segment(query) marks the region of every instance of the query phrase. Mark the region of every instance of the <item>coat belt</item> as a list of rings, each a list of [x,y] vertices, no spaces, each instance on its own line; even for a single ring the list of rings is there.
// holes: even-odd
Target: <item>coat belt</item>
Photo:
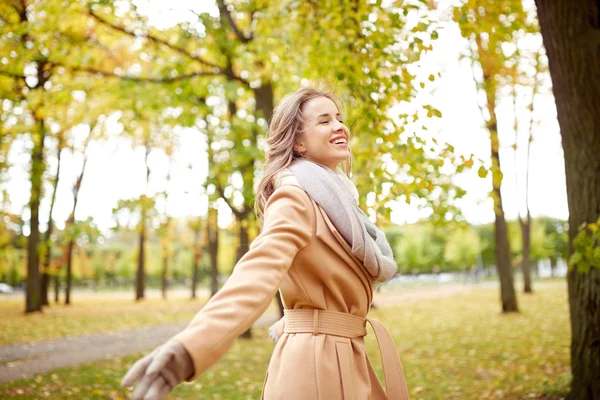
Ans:
[[[284,333],[309,333],[314,335],[325,334],[349,338],[358,338],[367,335],[366,322],[370,323],[374,331],[379,347],[383,366],[387,395],[389,400],[410,400],[399,356],[392,338],[387,329],[379,322],[370,318],[365,318],[351,314],[327,310],[307,309],[284,309],[285,318]]]

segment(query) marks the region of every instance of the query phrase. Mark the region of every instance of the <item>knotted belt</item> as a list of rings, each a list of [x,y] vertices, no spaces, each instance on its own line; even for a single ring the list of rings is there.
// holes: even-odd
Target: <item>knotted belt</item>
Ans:
[[[383,366],[387,396],[389,400],[410,400],[400,360],[391,335],[381,323],[375,320],[345,313],[327,310],[307,309],[284,309],[285,318],[284,333],[310,333],[314,335],[325,334],[353,339],[367,335],[366,322],[370,323],[374,331],[380,352]],[[344,399],[354,398],[349,380],[342,377],[344,394]]]

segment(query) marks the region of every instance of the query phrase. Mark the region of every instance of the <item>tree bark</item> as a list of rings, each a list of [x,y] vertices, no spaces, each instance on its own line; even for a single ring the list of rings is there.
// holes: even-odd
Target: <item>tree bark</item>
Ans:
[[[199,278],[199,267],[200,259],[202,254],[201,235],[201,219],[199,218],[194,228],[194,242],[193,249],[192,272],[191,297],[191,299],[196,299],[196,291]]]
[[[493,177],[493,193],[495,212],[495,220],[494,224],[495,228],[496,256],[496,266],[500,281],[502,312],[517,312],[518,308],[516,295],[514,287],[514,281],[512,265],[510,257],[510,250],[507,226],[503,209],[502,198],[500,187],[501,183],[501,178]],[[495,124],[490,127],[492,159],[492,175],[501,175],[500,162],[498,151],[499,142],[498,135]]]
[[[531,246],[531,218],[528,210],[527,215],[525,219],[519,219],[522,234],[523,256],[521,266],[522,271],[524,280],[524,293],[533,293],[532,287],[532,283]]]
[[[578,234],[580,225],[597,221],[600,215],[600,83],[598,71],[600,64],[600,4],[595,0],[535,0],[545,48],[547,54],[563,144],[569,214],[569,254],[573,253],[573,239]],[[580,273],[575,265],[570,267],[567,277],[571,327],[571,368],[573,376],[569,398],[573,400],[600,399],[600,269],[592,267],[587,273]]]
[[[54,283],[54,301],[55,303],[59,303],[59,299],[60,283],[60,279],[58,273],[58,272],[54,275],[53,279]]]
[[[135,300],[139,301],[145,298],[145,252],[146,230],[146,224],[148,209],[147,211],[146,199],[142,197],[140,219],[139,235],[138,262],[136,274],[136,293]],[[151,147],[149,143],[149,139],[146,139],[145,152],[146,182],[146,194],[148,190],[150,171],[148,162],[148,158],[151,151]]]
[[[163,238],[163,249],[162,262],[161,285],[161,291],[162,297],[165,301],[167,298],[168,273],[169,265],[169,253],[168,238]],[[166,228],[168,231],[168,222]]]
[[[65,305],[71,305],[72,276],[72,259],[74,244],[74,239],[71,238],[67,246],[66,257],[66,265],[65,288]]]
[[[74,226],[75,222],[75,215],[78,203],[80,191],[86,169],[88,159],[85,152],[89,143],[89,136],[85,143],[84,150],[84,158],[81,171],[72,189],[73,195],[73,207],[65,226],[65,230],[71,236],[67,245],[66,258],[67,269],[65,279],[66,279],[65,292],[65,304],[71,304],[70,299],[72,284],[72,255],[76,237],[74,232],[69,232],[70,228]]]
[[[481,35],[475,35],[475,41],[477,46],[476,61],[480,64],[483,74],[483,82],[479,84],[478,89],[484,89],[486,96],[486,104],[480,108],[485,109],[489,112],[489,118],[486,122],[486,127],[490,134],[492,189],[492,195],[495,217],[494,230],[496,249],[496,267],[500,280],[500,288],[502,312],[518,312],[517,300],[514,285],[514,279],[510,253],[510,247],[508,237],[508,231],[504,213],[501,189],[503,176],[499,154],[500,145],[497,126],[496,105],[497,88],[495,75],[497,67],[494,63],[494,59],[487,54],[490,50],[483,46]]]
[[[145,251],[146,229],[146,213],[145,209],[142,209],[141,216],[139,238],[138,256],[138,260],[136,275],[136,301],[144,299],[145,295]]]
[[[248,217],[246,213],[244,220],[238,220],[237,222],[239,230],[238,233],[239,244],[236,250],[236,264],[245,255],[249,248],[249,243],[248,232],[246,226]],[[252,334],[251,327],[244,332],[240,336],[240,337],[249,339],[252,338]]]
[[[492,164],[492,196],[494,204],[495,220],[496,266],[500,281],[502,312],[518,312],[518,308],[516,295],[514,287],[514,281],[513,270],[510,255],[510,247],[508,237],[508,231],[504,213],[501,189],[502,179],[502,173],[499,152],[499,138],[498,134],[495,110],[496,103],[495,98],[496,94],[495,89],[495,85],[489,83],[492,78],[486,70],[485,64],[481,64],[484,71],[484,80],[487,80],[488,84],[483,84],[486,89],[488,111],[490,115],[490,119],[487,123],[487,127],[490,134],[490,144]]]
[[[218,249],[219,243],[217,218],[217,210],[209,206],[207,225],[208,246],[210,259],[211,271],[211,297],[215,295],[219,289],[218,278]]]
[[[55,204],[58,185],[60,176],[61,158],[62,150],[64,146],[64,136],[62,132],[58,135],[57,158],[57,167],[56,176],[53,183],[53,190],[49,213],[48,224],[48,228],[45,235],[46,251],[42,270],[41,297],[42,305],[46,306],[49,305],[48,293],[51,277],[49,272],[52,258],[52,243],[51,238],[54,226],[52,216]]]
[[[36,130],[33,135],[33,147],[31,155],[31,192],[29,205],[30,211],[30,232],[27,244],[28,257],[27,268],[26,299],[26,313],[36,312],[42,310],[42,305],[40,293],[40,287],[39,254],[38,248],[40,239],[39,224],[39,210],[43,187],[44,155],[44,143],[46,134],[43,120],[36,120]]]

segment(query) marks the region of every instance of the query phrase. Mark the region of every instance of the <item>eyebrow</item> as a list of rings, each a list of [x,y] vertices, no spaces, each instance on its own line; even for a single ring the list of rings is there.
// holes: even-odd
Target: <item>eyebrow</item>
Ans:
[[[331,115],[327,113],[325,113],[320,115],[317,118],[317,119],[323,117],[328,117]],[[342,116],[341,113],[337,113],[335,116],[337,117],[338,116]]]

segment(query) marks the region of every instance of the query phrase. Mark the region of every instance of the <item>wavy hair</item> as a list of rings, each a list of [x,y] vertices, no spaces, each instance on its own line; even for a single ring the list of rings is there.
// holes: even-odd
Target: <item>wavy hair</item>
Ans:
[[[268,147],[266,159],[259,182],[256,188],[255,212],[262,226],[265,205],[274,191],[273,178],[277,173],[286,168],[296,159],[305,157],[295,149],[295,144],[302,139],[304,132],[302,128],[306,121],[303,111],[304,105],[313,98],[325,97],[333,101],[339,110],[341,103],[331,90],[320,86],[303,88],[285,96],[274,110],[268,131],[267,143]],[[349,177],[352,164],[352,154],[349,147],[350,154],[347,160],[341,163],[343,172]]]

